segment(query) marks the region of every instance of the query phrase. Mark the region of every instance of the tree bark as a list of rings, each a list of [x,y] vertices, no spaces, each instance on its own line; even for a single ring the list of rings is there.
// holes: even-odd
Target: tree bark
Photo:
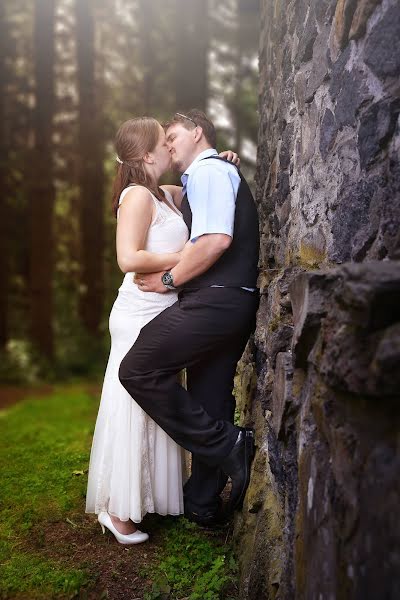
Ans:
[[[103,137],[98,108],[98,97],[96,97],[93,0],[75,0],[77,48],[79,103],[78,165],[80,196],[81,257],[81,280],[80,315],[83,324],[88,333],[94,336],[98,334],[102,315],[104,288],[103,257],[104,241],[103,193],[104,189],[103,154]]]
[[[141,58],[143,73],[143,114],[153,114],[154,100],[154,82],[155,78],[154,63],[154,47],[151,33],[154,16],[154,6],[152,0],[140,0],[140,36]]]
[[[8,233],[7,202],[8,198],[6,164],[8,153],[8,146],[6,138],[5,117],[5,97],[7,85],[7,71],[6,67],[7,45],[7,28],[5,20],[6,19],[4,5],[0,3],[0,349],[4,348],[6,344],[8,336],[7,327],[8,301],[8,268],[7,251]]]
[[[257,21],[260,13],[259,0],[237,0],[237,17],[236,40],[235,88],[232,111],[233,112],[235,133],[235,150],[241,155],[243,139],[246,135],[245,121],[246,117],[245,107],[243,105],[244,100],[243,95],[243,83],[246,77],[246,72],[245,57],[249,55],[249,50],[253,49],[253,36],[255,31],[257,31]]]
[[[201,1],[195,0],[176,0],[176,18],[177,62],[176,85],[176,105],[178,110],[187,110],[191,108],[206,110],[208,95],[208,49],[209,43],[208,20],[208,0]]]
[[[54,0],[35,0],[34,27],[34,66],[36,90],[35,99],[35,107],[33,116],[34,144],[29,191],[30,213],[30,256],[31,338],[38,349],[51,359],[53,353],[53,294],[52,283],[54,267],[53,230],[53,215],[55,192],[53,182],[52,137],[53,125],[54,99]]]
[[[242,80],[243,70],[243,54],[244,50],[243,27],[243,18],[245,10],[244,0],[237,0],[237,33],[236,40],[237,44],[236,53],[236,62],[235,87],[234,106],[235,136],[235,149],[237,153],[241,154],[242,142],[243,135],[242,131],[241,104]]]

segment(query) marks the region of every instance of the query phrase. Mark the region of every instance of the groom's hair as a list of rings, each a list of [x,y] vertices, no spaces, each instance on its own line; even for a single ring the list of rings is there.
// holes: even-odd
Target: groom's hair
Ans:
[[[192,129],[196,126],[200,126],[207,141],[211,147],[216,148],[216,131],[213,123],[211,122],[203,111],[194,108],[188,111],[176,112],[173,117],[164,124],[164,128],[165,130],[172,125],[176,123],[180,123],[188,130]]]

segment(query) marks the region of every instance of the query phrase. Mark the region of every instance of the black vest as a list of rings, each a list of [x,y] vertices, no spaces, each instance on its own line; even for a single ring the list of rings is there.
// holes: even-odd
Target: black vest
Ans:
[[[233,237],[231,245],[213,265],[204,273],[187,282],[183,287],[189,289],[207,287],[218,285],[229,287],[244,287],[255,288],[257,284],[259,249],[259,230],[258,215],[252,194],[248,185],[242,174],[238,170],[241,180],[238,190],[236,201]],[[186,225],[191,233],[192,214],[186,193],[182,201],[181,210]],[[225,160],[218,156],[206,157],[221,160]],[[215,198],[215,203],[220,199]]]

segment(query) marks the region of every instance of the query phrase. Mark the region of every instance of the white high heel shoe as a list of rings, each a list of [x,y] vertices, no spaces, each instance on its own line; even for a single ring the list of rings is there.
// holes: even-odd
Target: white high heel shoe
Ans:
[[[113,524],[109,514],[106,512],[101,512],[98,516],[98,520],[101,526],[103,534],[105,533],[105,528],[109,529],[110,531],[115,537],[119,543],[127,545],[130,544],[137,544],[145,542],[149,539],[149,535],[145,533],[138,530],[133,533],[125,535],[120,533]]]

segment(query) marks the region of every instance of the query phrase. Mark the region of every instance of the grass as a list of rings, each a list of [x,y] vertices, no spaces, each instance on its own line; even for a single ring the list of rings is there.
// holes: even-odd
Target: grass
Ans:
[[[146,546],[122,547],[110,536],[101,536],[95,519],[84,514],[88,459],[99,397],[93,396],[81,385],[59,388],[48,395],[24,400],[0,412],[0,464],[1,476],[0,499],[0,599],[31,600],[85,598],[90,600],[99,598],[122,599],[134,588],[138,597],[148,600],[165,599],[217,600],[236,596],[236,565],[225,534],[205,533],[184,519],[149,516],[142,528],[150,532],[151,540]]]
[[[91,432],[94,416],[94,403],[92,398],[81,390],[61,391],[45,398],[28,400],[0,413],[0,465],[2,476],[2,484],[0,488],[1,524],[0,535],[0,591],[4,599],[17,592],[29,592],[31,598],[47,598],[59,594],[69,597],[90,582],[91,577],[87,570],[63,565],[57,560],[50,560],[30,544],[31,533],[40,551],[40,539],[44,529],[72,515],[74,511],[83,510],[86,478],[82,476],[87,466]]]
[[[151,591],[145,594],[145,600],[156,600],[166,598],[196,600],[218,600],[222,598],[233,598],[236,593],[237,566],[229,547],[224,543],[223,536],[211,532],[207,533],[198,529],[196,525],[181,518],[178,522],[171,520],[164,524],[164,536],[161,554],[158,563],[149,567],[143,574],[150,575],[154,583]]]

